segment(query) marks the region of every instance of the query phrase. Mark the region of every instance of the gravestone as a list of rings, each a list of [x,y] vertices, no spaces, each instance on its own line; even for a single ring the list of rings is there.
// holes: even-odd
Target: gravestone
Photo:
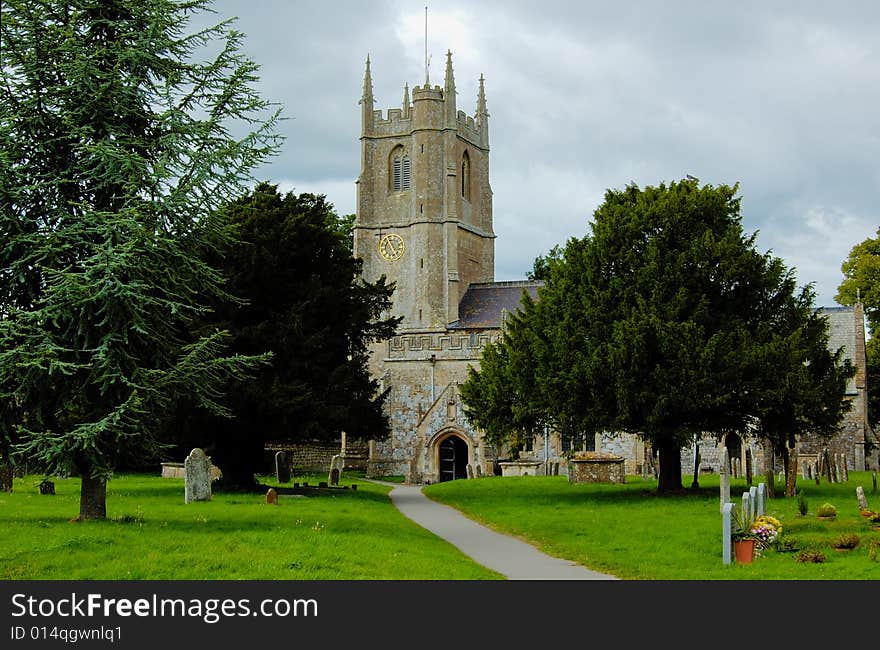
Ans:
[[[475,468],[476,476],[478,478],[482,478],[483,475],[482,466],[481,464],[477,464]]]
[[[279,505],[278,493],[274,488],[270,488],[267,492],[265,496],[266,504]]]
[[[813,463],[812,470],[813,476],[816,484],[819,485],[821,480],[820,478],[821,474],[819,470],[819,465],[818,461]]]
[[[765,508],[766,486],[764,482],[758,484],[757,493],[757,512],[758,516],[765,515]]]
[[[730,502],[730,477],[728,451],[726,447],[722,447],[720,455],[720,465],[719,469],[720,487],[720,505],[723,510],[725,503]]]
[[[742,492],[741,511],[742,522],[746,522],[750,521],[753,506],[751,504],[751,496],[749,492]]]
[[[877,491],[877,474],[876,472],[872,472],[872,493],[876,493]]]
[[[554,477],[559,475],[559,470],[560,464],[557,460],[553,465],[553,473]]]
[[[468,479],[472,479],[474,478],[473,469],[472,465],[467,463],[466,468],[466,478]]]
[[[740,459],[735,457],[732,461],[732,478],[739,478],[740,472]]]
[[[750,510],[751,518],[754,518],[757,514],[757,487],[753,486],[749,488],[750,502]]]
[[[202,449],[194,448],[186,458],[184,464],[185,503],[190,503],[194,501],[207,501],[211,499],[211,482],[209,461]]]
[[[801,471],[802,479],[806,480],[812,477],[809,476],[809,466],[806,460],[802,461]]]
[[[329,475],[328,480],[330,486],[338,486],[339,482],[339,472],[338,468],[333,467],[330,471]]]
[[[14,474],[13,465],[6,463],[0,463],[0,492],[12,492],[13,488],[13,480]]]
[[[858,486],[856,489],[856,493],[858,502],[858,506],[860,510],[868,510],[868,505],[864,490],[862,486]]]
[[[275,470],[277,482],[283,484],[291,482],[291,474],[290,469],[287,463],[287,457],[284,451],[278,451],[275,455]]]
[[[332,474],[333,470],[337,470],[336,479],[336,483],[333,483],[330,475],[328,475],[328,482],[334,485],[338,485],[339,481],[342,477],[344,465],[344,456],[340,454],[332,456],[330,467],[330,474]]]
[[[43,479],[39,485],[39,490],[40,494],[45,495],[56,495],[54,482],[48,479]]]
[[[843,482],[848,482],[848,471],[845,454],[841,454],[840,459],[841,457],[841,466],[842,478]]]
[[[834,482],[833,476],[832,465],[830,456],[829,452],[827,448],[823,449],[822,457],[823,473],[826,477],[829,484]]]
[[[722,520],[722,560],[725,565],[730,564],[732,560],[732,520],[734,503],[726,503],[721,506]]]
[[[750,447],[745,450],[745,469],[746,479],[747,485],[752,485],[753,477],[753,454]]]

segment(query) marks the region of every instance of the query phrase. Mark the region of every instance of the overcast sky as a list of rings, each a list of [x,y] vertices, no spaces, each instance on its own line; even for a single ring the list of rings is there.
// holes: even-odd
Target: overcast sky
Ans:
[[[479,74],[484,74],[490,121],[490,182],[493,190],[497,280],[523,279],[537,256],[573,236],[583,236],[607,188],[654,185],[692,175],[711,185],[740,183],[744,229],[758,233],[758,248],[775,253],[796,269],[799,283],[815,282],[818,305],[831,305],[842,276],[840,267],[853,245],[875,234],[880,223],[880,3],[872,0],[839,2],[559,2],[475,1],[471,2],[216,0],[217,18],[237,16],[236,27],[247,35],[245,50],[260,66],[262,96],[283,105],[284,151],[256,175],[286,191],[324,193],[340,214],[354,213],[360,150],[360,100],[366,55],[370,54],[376,110],[401,106],[404,85],[424,84],[425,8],[427,4],[431,84],[442,84],[446,49],[452,50],[459,109],[474,114]]]

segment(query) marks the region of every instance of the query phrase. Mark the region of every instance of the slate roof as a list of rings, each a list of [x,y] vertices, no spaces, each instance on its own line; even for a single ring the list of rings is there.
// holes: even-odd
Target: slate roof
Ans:
[[[538,288],[544,284],[538,281],[511,281],[507,282],[479,283],[471,284],[459,303],[459,320],[449,324],[448,329],[500,329],[502,320],[502,312],[513,313],[520,309],[521,304],[522,292],[526,291],[532,298],[536,300]]]

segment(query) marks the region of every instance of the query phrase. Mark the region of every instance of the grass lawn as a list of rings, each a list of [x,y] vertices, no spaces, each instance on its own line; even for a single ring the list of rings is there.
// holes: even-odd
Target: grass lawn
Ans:
[[[79,580],[212,580],[216,579],[311,580],[458,580],[501,579],[499,575],[476,564],[453,547],[402,516],[386,496],[390,488],[352,479],[343,479],[341,485],[357,484],[359,488],[318,497],[280,497],[280,506],[266,505],[264,494],[214,494],[212,501],[184,504],[184,480],[149,475],[122,475],[109,482],[107,500],[108,520],[70,523],[78,513],[80,482],[77,478],[55,480],[56,496],[38,494],[39,475],[15,479],[13,493],[0,493],[0,579]],[[296,477],[316,484],[327,476]],[[273,485],[272,477],[260,477],[264,484]]]
[[[824,563],[797,563],[797,552],[766,551],[750,565],[723,565],[718,475],[700,476],[700,488],[685,495],[658,497],[653,493],[658,482],[629,476],[624,485],[570,484],[566,477],[496,477],[448,482],[429,486],[424,491],[431,498],[453,506],[486,525],[524,539],[552,555],[566,558],[624,579],[669,580],[880,580],[880,529],[873,528],[858,512],[855,489],[859,484],[865,489],[869,507],[880,512],[880,492],[873,494],[870,472],[850,472],[848,483],[816,485],[814,481],[798,481],[809,506],[807,516],[799,516],[797,499],[781,497],[768,501],[765,510],[783,523],[782,539],[795,540],[801,549],[818,549],[827,557]],[[853,550],[839,553],[830,544],[844,533],[857,533],[861,543]],[[825,501],[836,505],[839,513],[834,521],[818,520],[815,509]],[[738,505],[747,487],[744,479],[732,480],[731,499]],[[690,485],[691,476],[683,477],[683,485]],[[871,559],[872,543],[875,559]]]

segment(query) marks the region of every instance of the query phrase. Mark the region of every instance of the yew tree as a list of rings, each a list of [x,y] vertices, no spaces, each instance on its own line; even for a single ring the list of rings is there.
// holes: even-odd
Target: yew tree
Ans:
[[[162,420],[182,395],[215,413],[226,412],[220,388],[231,378],[254,370],[266,357],[228,355],[226,333],[209,331],[186,343],[178,334],[206,312],[208,302],[226,294],[221,274],[204,261],[204,250],[221,245],[229,235],[213,217],[218,206],[240,195],[252,179],[251,171],[277,150],[276,109],[255,92],[257,66],[240,52],[243,37],[226,22],[188,33],[191,15],[210,8],[206,0],[4,0],[0,25],[0,363],[1,432],[19,456],[42,466],[47,473],[78,474],[82,480],[79,518],[106,517],[106,484],[121,458],[154,455],[161,447]]]
[[[315,440],[337,440],[343,431],[351,439],[382,439],[391,431],[378,381],[368,372],[369,344],[392,337],[400,319],[388,316],[394,287],[382,277],[374,282],[363,281],[361,260],[352,257],[350,217],[338,217],[324,195],[280,193],[275,185],[263,183],[225,207],[221,214],[236,238],[208,256],[228,279],[227,289],[238,301],[219,300],[214,310],[195,328],[194,333],[221,329],[231,333],[230,350],[245,357],[270,352],[273,358],[250,378],[232,380],[227,390],[231,418],[220,417],[189,403],[179,409],[171,427],[196,444],[211,449],[212,458],[223,472],[223,488],[251,488],[261,464],[265,442],[297,442]]]

